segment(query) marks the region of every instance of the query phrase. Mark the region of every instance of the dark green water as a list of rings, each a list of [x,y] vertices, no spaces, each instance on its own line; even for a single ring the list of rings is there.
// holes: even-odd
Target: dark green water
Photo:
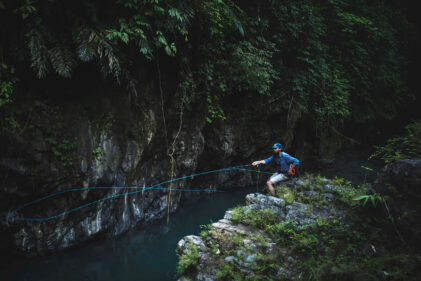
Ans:
[[[320,168],[309,172],[318,173],[325,177],[332,179],[336,177],[340,177],[350,181],[353,185],[357,186],[364,183],[372,183],[377,176],[377,172],[379,172],[383,167],[381,163],[367,160],[370,153],[352,152],[345,152],[337,155],[335,162],[331,165]]]
[[[115,280],[129,281],[140,280],[175,280],[177,258],[175,251],[177,243],[182,237],[192,234],[198,235],[201,230],[200,226],[221,219],[227,209],[245,203],[245,194],[256,191],[256,186],[255,188],[216,193],[181,207],[177,212],[170,217],[170,221],[168,225],[163,221],[158,222],[143,229],[132,230],[127,234],[110,239],[90,243],[81,247],[57,253],[49,257],[28,261],[18,261],[10,263],[7,269],[3,269],[2,281],[5,275],[7,280],[26,281],[41,280],[45,281],[90,280],[100,281]]]

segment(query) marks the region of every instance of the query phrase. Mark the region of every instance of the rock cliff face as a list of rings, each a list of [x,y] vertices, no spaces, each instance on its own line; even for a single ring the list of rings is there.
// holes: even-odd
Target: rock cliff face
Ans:
[[[73,191],[38,202],[15,211],[19,206],[51,194],[72,189],[92,187],[147,187],[171,179],[172,162],[168,154],[174,141],[174,178],[190,175],[196,172],[248,163],[267,154],[267,149],[274,140],[282,141],[287,145],[293,141],[293,131],[300,116],[290,114],[288,127],[274,127],[267,120],[285,117],[288,112],[269,97],[263,97],[255,103],[244,100],[234,106],[226,112],[229,122],[216,121],[209,125],[205,120],[205,110],[198,105],[195,110],[188,110],[184,113],[180,132],[177,136],[180,121],[177,109],[171,102],[170,97],[164,102],[165,128],[159,97],[151,92],[144,94],[144,102],[134,103],[122,94],[104,94],[100,96],[84,98],[80,97],[69,101],[37,100],[18,104],[14,117],[19,126],[7,128],[0,136],[1,214],[0,232],[3,242],[2,249],[30,255],[44,254],[74,245],[100,235],[118,235],[137,225],[165,217],[168,209],[168,192],[164,190],[150,190],[129,195],[122,195],[135,190],[126,188]],[[202,186],[244,186],[252,183],[251,176],[239,171],[231,171],[201,178],[187,179],[174,182],[173,188],[182,188]],[[44,218],[54,216],[105,197],[114,197],[52,220],[42,221],[23,221],[19,218]],[[197,196],[194,192],[172,192],[170,199],[170,212],[174,212],[182,201]],[[262,112],[257,117],[255,111]]]
[[[162,218],[166,212],[167,196],[165,191],[147,191],[129,196],[118,196],[133,190],[129,189],[87,190],[70,192],[44,200],[15,212],[12,211],[23,204],[50,194],[76,188],[97,187],[114,187],[149,186],[169,178],[170,163],[167,156],[159,150],[154,155],[153,150],[159,147],[159,118],[153,109],[136,110],[123,98],[103,100],[97,104],[90,103],[85,107],[74,104],[58,104],[37,102],[30,109],[32,115],[28,121],[28,127],[21,132],[12,132],[1,140],[7,149],[2,149],[0,162],[5,181],[2,185],[2,232],[15,250],[31,255],[40,254],[65,248],[77,244],[100,234],[108,234],[117,235],[140,223]],[[177,167],[188,173],[193,172],[197,165],[197,159],[203,150],[204,141],[201,132],[197,131],[194,138],[195,145],[184,147],[184,154],[177,158]],[[37,218],[50,217],[99,199],[113,196],[117,198],[103,201],[65,216],[43,222],[18,220],[22,217]],[[180,202],[180,193],[171,197],[171,211],[175,210]],[[185,181],[179,181],[176,186],[184,185]],[[201,125],[193,125],[196,130]]]

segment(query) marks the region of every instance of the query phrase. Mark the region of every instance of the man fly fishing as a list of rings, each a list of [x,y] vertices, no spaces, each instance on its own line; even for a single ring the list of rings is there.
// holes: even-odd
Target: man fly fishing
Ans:
[[[273,155],[266,159],[252,162],[252,165],[255,166],[262,164],[274,163],[277,167],[277,172],[270,177],[266,183],[269,190],[272,195],[275,195],[275,191],[273,187],[273,183],[274,184],[284,180],[288,179],[288,176],[291,176],[295,174],[295,166],[299,164],[299,160],[282,151],[282,145],[279,143],[275,143],[272,147],[273,151]]]

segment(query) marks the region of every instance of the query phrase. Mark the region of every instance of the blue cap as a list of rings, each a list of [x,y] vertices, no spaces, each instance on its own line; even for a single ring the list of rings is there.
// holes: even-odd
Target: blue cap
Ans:
[[[282,148],[282,144],[279,143],[275,143],[272,147],[272,149],[278,148]]]

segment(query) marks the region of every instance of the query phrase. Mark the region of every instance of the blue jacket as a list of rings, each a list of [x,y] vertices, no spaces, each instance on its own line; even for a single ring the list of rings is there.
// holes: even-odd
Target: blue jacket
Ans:
[[[264,160],[266,164],[272,162],[278,166],[278,172],[280,172],[284,173],[288,171],[289,167],[290,164],[297,165],[299,165],[299,160],[295,158],[284,152],[280,152],[280,157],[276,157],[272,156]]]

